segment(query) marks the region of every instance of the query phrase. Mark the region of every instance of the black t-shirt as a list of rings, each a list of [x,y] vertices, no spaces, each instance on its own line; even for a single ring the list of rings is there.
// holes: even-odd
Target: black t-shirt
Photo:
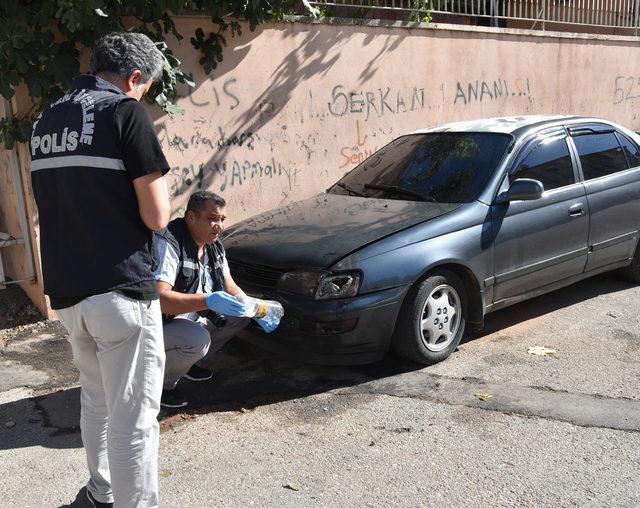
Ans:
[[[136,100],[126,100],[119,103],[114,115],[114,127],[121,151],[123,161],[128,175],[131,181],[156,171],[161,171],[164,176],[170,168],[153,127],[153,123],[147,109]],[[128,297],[139,300],[151,300],[159,298],[155,280],[151,279],[115,289]],[[69,298],[50,296],[52,310],[60,309],[72,306],[91,295],[86,296]]]

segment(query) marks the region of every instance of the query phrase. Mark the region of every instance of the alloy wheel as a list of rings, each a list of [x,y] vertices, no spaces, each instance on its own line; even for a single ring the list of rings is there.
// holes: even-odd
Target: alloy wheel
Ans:
[[[425,301],[421,314],[420,328],[423,342],[425,347],[432,352],[438,352],[443,350],[449,346],[456,336],[460,325],[461,305],[460,297],[455,289],[451,286],[447,284],[441,284],[433,289]]]

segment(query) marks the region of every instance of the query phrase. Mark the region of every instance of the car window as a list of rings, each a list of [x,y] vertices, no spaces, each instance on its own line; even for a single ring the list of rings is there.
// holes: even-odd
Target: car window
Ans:
[[[581,163],[584,179],[588,180],[612,174],[627,169],[627,163],[622,148],[613,132],[580,135],[573,138]]]
[[[403,136],[390,143],[364,161],[328,190],[329,193],[357,195],[374,198],[440,202],[445,203],[461,203],[474,201],[482,191],[493,174],[512,140],[510,135],[499,133],[439,132]]]
[[[511,172],[509,177],[510,183],[519,178],[528,178],[540,181],[546,191],[575,183],[575,178],[571,159],[565,136],[545,139],[526,149],[524,153]]]
[[[640,150],[637,145],[630,140],[624,135],[618,132],[616,134],[619,141],[627,158],[629,168],[634,168],[640,166]]]

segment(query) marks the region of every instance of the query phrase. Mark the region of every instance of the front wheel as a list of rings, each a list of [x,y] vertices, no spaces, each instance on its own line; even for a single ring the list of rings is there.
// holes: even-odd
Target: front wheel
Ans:
[[[427,365],[435,364],[447,358],[457,347],[464,333],[467,314],[467,298],[464,285],[456,274],[447,270],[441,270],[432,274],[411,289],[405,299],[398,318],[392,344],[396,353],[409,360]]]

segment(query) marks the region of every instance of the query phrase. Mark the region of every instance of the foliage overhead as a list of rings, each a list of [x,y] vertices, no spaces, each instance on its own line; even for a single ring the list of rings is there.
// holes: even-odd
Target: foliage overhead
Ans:
[[[185,37],[177,29],[174,18],[182,14],[202,14],[210,17],[214,28],[210,33],[199,27],[190,38],[191,45],[201,53],[200,63],[209,75],[222,60],[228,36],[241,35],[239,20],[247,21],[251,30],[267,19],[278,18],[294,9],[296,0],[35,0],[1,0],[0,6],[0,95],[9,100],[18,86],[25,84],[34,105],[23,117],[0,118],[0,139],[10,150],[16,141],[26,141],[29,137],[31,121],[43,106],[64,94],[80,71],[79,57],[83,48],[90,48],[97,38],[112,31],[133,30],[145,33],[158,45],[166,58],[162,81],[155,83],[146,98],[171,114],[182,111],[171,102],[176,96],[176,87],[179,82],[194,86],[193,79],[181,70],[179,60],[175,57],[165,41],[165,37],[172,35],[180,41]]]

